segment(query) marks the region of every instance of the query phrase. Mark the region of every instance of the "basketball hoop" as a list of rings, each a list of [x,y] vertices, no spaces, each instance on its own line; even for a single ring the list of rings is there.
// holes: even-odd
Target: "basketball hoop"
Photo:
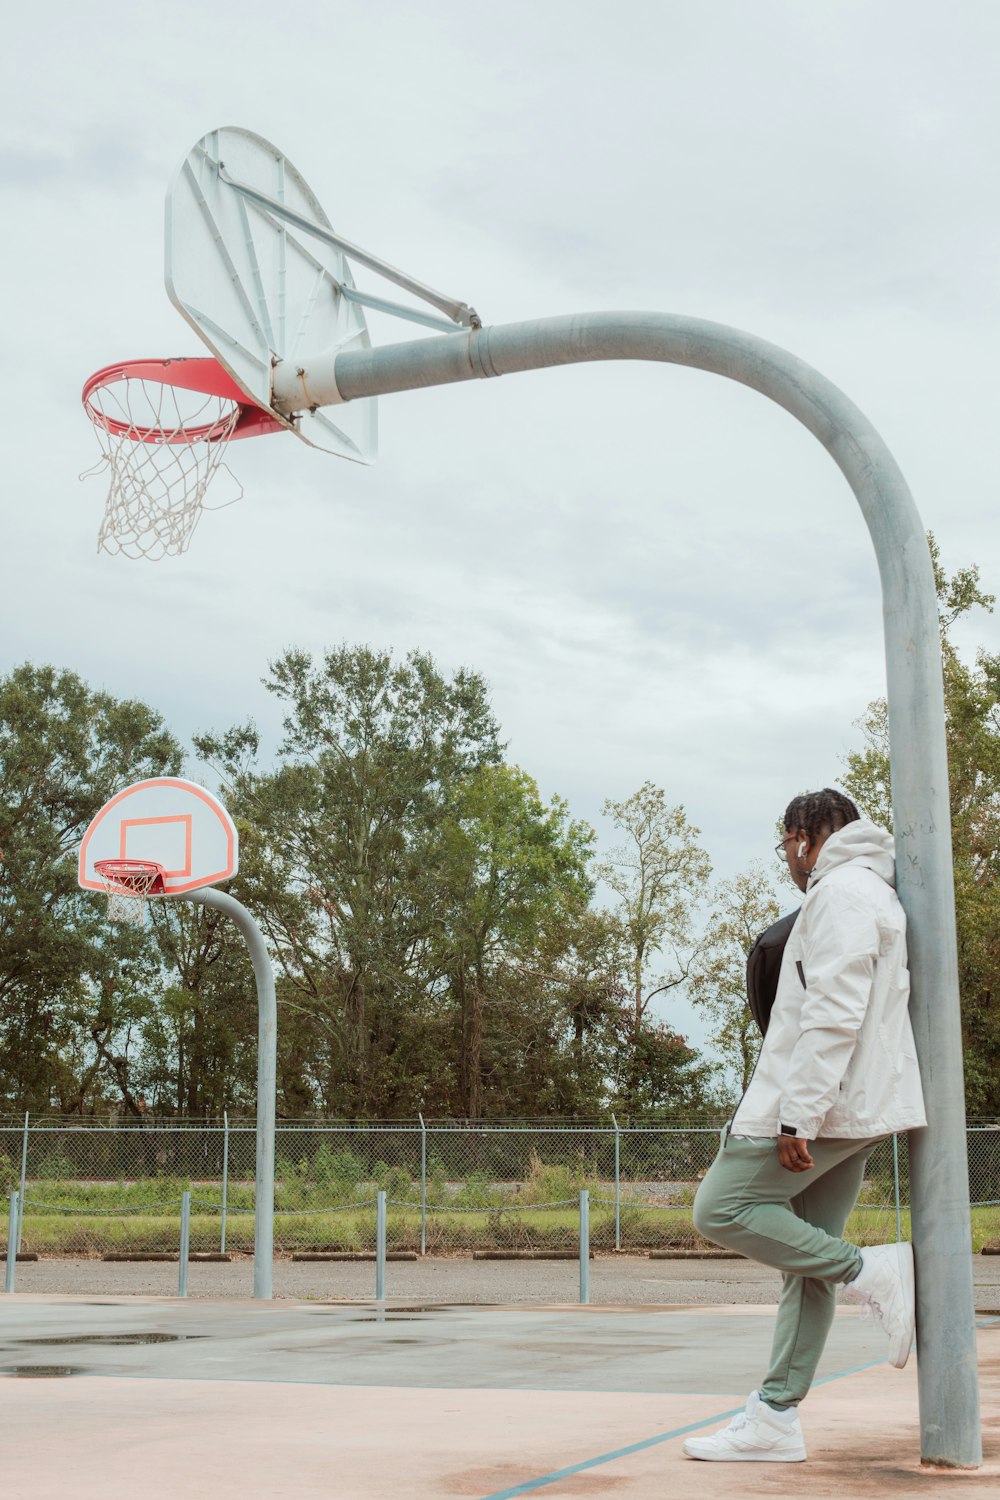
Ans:
[[[156,862],[124,859],[108,859],[95,862],[94,868],[109,898],[108,915],[111,921],[128,925],[143,926],[147,896],[153,894],[162,894],[164,890],[164,867]]]
[[[83,390],[83,403],[101,442],[102,458],[98,467],[106,466],[111,480],[97,550],[153,559],[184,553],[204,509],[221,508],[242,498],[242,487],[221,506],[205,506],[205,491],[221,466],[230,439],[286,430],[290,424],[251,402],[217,361],[210,358],[131,361],[104,368],[90,377]]]

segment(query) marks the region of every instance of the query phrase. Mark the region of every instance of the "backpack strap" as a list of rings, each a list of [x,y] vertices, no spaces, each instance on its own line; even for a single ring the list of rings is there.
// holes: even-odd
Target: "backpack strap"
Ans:
[[[754,1019],[762,1035],[766,1034],[775,997],[784,949],[799,913],[798,908],[769,927],[756,938],[747,958],[746,980],[748,1003]]]

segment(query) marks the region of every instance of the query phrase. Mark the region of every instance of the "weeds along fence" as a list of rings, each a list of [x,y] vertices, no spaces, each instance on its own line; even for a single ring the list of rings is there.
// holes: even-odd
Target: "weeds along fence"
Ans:
[[[697,1186],[718,1150],[719,1124],[705,1121],[670,1127],[613,1121],[589,1124],[446,1122],[383,1123],[291,1122],[277,1129],[274,1238],[276,1253],[373,1253],[376,1239],[376,1193],[385,1192],[387,1250],[432,1254],[510,1250],[575,1252],[579,1243],[579,1192],[589,1191],[591,1249],[596,1252],[707,1249],[691,1222],[691,1206]],[[20,1252],[49,1256],[177,1253],[182,1193],[189,1192],[191,1253],[253,1253],[255,1133],[250,1121],[89,1124],[30,1119],[0,1123],[0,1191],[19,1193],[17,1224]],[[905,1136],[880,1144],[869,1159],[865,1183],[847,1234],[863,1244],[909,1236],[909,1166]],[[1000,1239],[1000,1122],[978,1122],[967,1131],[974,1248]],[[0,1221],[0,1244],[6,1252],[6,1225]]]

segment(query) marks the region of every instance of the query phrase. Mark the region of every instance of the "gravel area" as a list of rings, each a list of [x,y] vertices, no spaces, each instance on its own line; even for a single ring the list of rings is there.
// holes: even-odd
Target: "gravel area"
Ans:
[[[746,1260],[650,1260],[644,1256],[595,1257],[590,1266],[590,1297],[594,1304],[766,1304],[776,1302],[781,1281],[777,1273]],[[461,1304],[574,1303],[578,1301],[578,1268],[575,1262],[472,1261],[471,1256],[388,1263],[385,1286],[389,1299]],[[105,1296],[128,1295],[176,1296],[178,1268],[175,1263],[114,1263],[82,1259],[18,1263],[16,1275],[16,1292],[48,1295]],[[301,1263],[278,1259],[273,1275],[276,1298],[369,1300],[374,1296],[375,1263]],[[228,1263],[192,1264],[189,1271],[189,1296],[197,1298],[222,1299],[252,1296],[252,1261],[246,1258]],[[1000,1311],[1000,1256],[973,1256],[977,1309]]]

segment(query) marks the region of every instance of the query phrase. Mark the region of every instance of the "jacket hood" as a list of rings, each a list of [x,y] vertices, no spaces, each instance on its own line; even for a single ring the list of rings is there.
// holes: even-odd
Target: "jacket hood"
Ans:
[[[853,862],[870,869],[891,886],[895,888],[895,865],[894,842],[892,835],[865,818],[850,823],[830,836],[822,848],[815,867],[809,878],[809,888],[834,868]]]

